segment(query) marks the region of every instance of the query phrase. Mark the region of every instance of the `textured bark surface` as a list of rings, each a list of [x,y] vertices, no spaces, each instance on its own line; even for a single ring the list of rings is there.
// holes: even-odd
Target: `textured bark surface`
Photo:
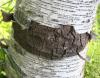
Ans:
[[[64,57],[70,57],[76,55],[78,51],[79,52],[82,51],[90,39],[90,35],[88,33],[80,34],[76,33],[73,27],[71,26],[63,26],[60,28],[53,28],[41,25],[38,23],[32,21],[31,25],[29,29],[22,30],[21,26],[15,22],[13,23],[14,35],[15,40],[25,49],[31,53],[36,55],[45,57],[47,59],[60,59]]]
[[[19,73],[21,77],[9,77],[10,78],[83,78],[83,76],[85,61],[81,59],[79,59],[81,58],[77,55],[71,57],[67,57],[59,60],[49,60],[44,58],[40,56],[35,55],[30,53],[20,46],[19,43],[17,43],[14,39],[10,39],[12,40],[8,42],[10,42],[10,46],[8,50],[8,53],[9,51],[14,60],[17,65],[17,70],[19,67],[21,71],[18,71],[18,75]],[[83,49],[80,53],[85,59],[86,57],[86,53],[88,49],[89,48],[85,47],[84,50]],[[11,74],[13,73],[9,72],[9,75],[14,75],[16,76],[16,74]],[[17,52],[21,52],[23,54],[21,54]],[[11,68],[7,69],[10,70],[11,70]],[[23,71],[23,73],[20,72]]]
[[[88,0],[79,1],[75,0],[66,0],[66,2],[63,1],[65,0],[48,0],[50,1],[44,0],[17,0],[16,9],[14,14],[14,18],[16,22],[13,23],[14,34],[13,35],[14,40],[15,41],[11,40],[12,44],[8,44],[12,46],[10,46],[8,51],[12,56],[15,62],[18,66],[25,74],[26,77],[20,77],[23,78],[83,78],[83,70],[85,62],[84,60],[80,59],[81,58],[77,55],[80,51],[80,53],[85,59],[86,56],[87,48],[85,48],[87,44],[91,37],[88,33],[85,33],[86,32],[90,32],[93,19],[95,15],[96,6],[95,6],[98,0],[95,1],[95,0],[88,1]],[[58,24],[62,24],[65,26],[59,26],[62,28],[59,28]],[[65,4],[65,8],[63,8],[62,3]],[[57,22],[57,28],[54,27]],[[60,60],[56,60],[56,61],[53,59],[62,59]],[[74,25],[72,26],[66,26],[68,25]],[[41,57],[45,57],[47,59],[45,59]],[[78,34],[79,33],[83,33],[85,34]],[[63,22],[60,21],[61,18]],[[30,23],[29,25],[30,21],[32,21],[31,24]],[[48,25],[46,24],[43,23],[48,23]],[[22,28],[25,28],[23,31]],[[78,32],[78,33],[75,32],[75,30]],[[37,22],[33,22],[33,20],[35,21]],[[64,25],[63,23],[64,21],[65,23]],[[25,29],[28,28],[29,26],[29,29]],[[39,16],[40,18],[40,19],[38,18]],[[56,1],[56,5],[55,3]],[[46,6],[47,4],[47,8]],[[80,13],[81,11],[81,15]],[[55,14],[56,12],[56,16]],[[57,19],[56,17],[57,15]]]
[[[96,12],[96,8],[100,0],[47,0],[49,1],[45,0],[17,0],[16,6],[15,9],[16,9],[14,15],[15,20],[24,28],[27,28],[28,27],[28,23],[32,20],[41,24],[42,25],[48,26],[53,28],[57,28],[62,27],[58,24],[67,25],[73,25],[74,28],[76,32],[81,33],[79,34],[83,33],[90,32],[93,25],[94,24],[92,24],[95,19],[94,20]]]

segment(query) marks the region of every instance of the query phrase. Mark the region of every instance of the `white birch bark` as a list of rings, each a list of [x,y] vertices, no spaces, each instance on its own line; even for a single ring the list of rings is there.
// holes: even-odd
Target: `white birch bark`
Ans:
[[[76,32],[82,34],[80,33],[90,32],[92,28],[93,23],[96,13],[96,9],[98,8],[96,8],[99,2],[99,0],[47,0],[49,1],[45,0],[18,0],[17,3],[16,8],[17,12],[15,12],[15,17],[16,21],[18,21],[19,25],[20,23],[23,28],[24,28],[28,27],[27,26],[26,20],[27,22],[31,20],[32,20],[37,22],[43,25],[55,28],[58,28],[62,26],[60,25],[69,25],[74,27],[76,31]],[[24,14],[24,17],[21,17],[21,15],[23,16]],[[22,21],[20,20],[23,19]]]
[[[98,0],[17,0],[16,9],[16,11],[14,15],[15,20],[24,28],[27,28],[28,24],[31,20],[35,21],[43,25],[55,28],[61,27],[59,26],[63,25],[70,25],[74,27],[76,31],[77,32],[81,34],[81,33],[90,32],[91,30],[93,21],[95,17],[96,11],[96,7],[98,3]],[[15,61],[21,69],[26,75],[26,76],[22,78],[83,78],[83,73],[85,61],[78,57],[80,56],[77,55],[72,57],[64,58],[61,60],[48,60],[41,57],[39,57],[35,55],[31,54],[22,48],[19,44],[14,41],[12,42],[13,44],[9,47],[9,51]],[[86,57],[87,47],[85,47],[83,51],[80,52],[80,53],[84,58]],[[17,49],[18,47],[23,54],[24,52],[24,55],[22,55],[15,50],[14,48],[14,44],[17,44]]]
[[[12,56],[14,61],[16,62],[16,63],[21,69],[21,70],[26,74],[21,77],[26,78],[83,78],[84,74],[84,69],[85,61],[81,59],[80,58],[78,55],[66,58],[64,58],[60,60],[48,60],[42,57],[31,54],[21,47],[17,42],[12,40],[11,43],[12,43],[9,48],[8,50]],[[86,46],[83,51],[80,52],[80,53],[84,58],[86,57],[86,53],[88,49]],[[19,51],[23,53],[23,55],[22,55],[19,53],[17,52]],[[16,44],[16,48],[15,46]],[[20,74],[20,71],[19,72]],[[13,74],[14,76],[14,73]],[[15,75],[16,77],[16,74]]]

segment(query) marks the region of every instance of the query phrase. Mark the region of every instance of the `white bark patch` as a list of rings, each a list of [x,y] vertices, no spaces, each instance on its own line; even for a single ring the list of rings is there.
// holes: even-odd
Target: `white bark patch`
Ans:
[[[85,61],[81,59],[78,55],[71,57],[67,57],[60,60],[49,60],[42,58],[42,57],[31,54],[23,49],[18,43],[16,43],[20,49],[22,51],[26,54],[22,55],[19,53],[14,49],[14,45],[12,44],[9,49],[9,51],[15,61],[21,69],[27,76],[23,78],[83,78],[83,72]],[[86,57],[87,47],[85,47],[85,49],[79,53],[85,58]]]
[[[25,17],[18,16],[15,12],[15,18],[20,24],[24,26],[22,22],[17,18],[24,18],[28,20],[32,20],[37,22],[43,25],[55,28],[61,27],[59,26],[63,25],[69,25],[74,26],[74,27],[76,31],[76,32],[81,33],[90,32],[91,28],[92,28],[92,24],[94,20],[96,13],[96,8],[99,1],[100,0],[18,0],[16,8],[16,10],[20,10],[25,16]],[[20,12],[19,14],[21,15]]]

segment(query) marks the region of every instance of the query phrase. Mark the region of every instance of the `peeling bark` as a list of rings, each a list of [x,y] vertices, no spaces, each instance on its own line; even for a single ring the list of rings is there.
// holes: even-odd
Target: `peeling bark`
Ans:
[[[88,33],[80,34],[76,33],[73,27],[71,26],[63,26],[60,28],[53,28],[41,25],[40,24],[33,21],[29,29],[22,30],[20,25],[14,22],[13,25],[14,33],[14,37],[17,42],[25,49],[33,54],[37,54],[35,55],[46,57],[48,59],[60,59],[64,57],[69,57],[77,55],[77,51],[78,52],[82,51],[90,39],[89,40],[89,35],[86,34]]]

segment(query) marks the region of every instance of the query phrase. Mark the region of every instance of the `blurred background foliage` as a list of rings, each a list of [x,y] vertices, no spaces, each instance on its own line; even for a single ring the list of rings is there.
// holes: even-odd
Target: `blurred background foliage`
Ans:
[[[2,15],[1,10],[2,10],[9,13],[13,13],[14,12],[15,0],[0,0],[0,39],[4,39],[2,38],[6,39],[10,39],[11,34],[12,30],[11,25],[12,27],[12,22],[3,22],[2,19],[3,18]],[[6,58],[6,55],[3,49],[0,47],[0,78],[7,78],[6,75],[5,68],[6,70],[6,60],[5,62]]]
[[[88,45],[89,47],[89,51],[88,49],[87,55],[91,57],[91,58],[90,62],[87,62],[85,68],[85,78],[100,78],[100,4],[98,7],[96,18],[96,22],[95,22],[93,27],[93,31],[96,35],[96,38],[92,39],[89,43]],[[10,22],[3,22],[2,20],[2,16],[1,11],[0,12],[0,39],[4,38],[6,39],[10,39],[10,38],[12,31],[12,27],[11,29],[12,23]],[[0,10],[6,11],[6,12],[10,12],[10,13],[14,12],[14,8],[16,0],[0,0]],[[0,47],[0,78],[7,78],[6,76],[6,72],[4,71],[6,67],[5,62],[6,55],[3,49]]]
[[[86,63],[85,70],[85,78],[100,78],[100,4],[99,4],[96,16],[96,18],[93,28],[93,29],[94,34],[95,32],[96,38],[92,39],[90,43],[89,41],[88,47],[89,45],[89,51],[88,49],[87,55],[91,57],[91,59],[89,63]]]

